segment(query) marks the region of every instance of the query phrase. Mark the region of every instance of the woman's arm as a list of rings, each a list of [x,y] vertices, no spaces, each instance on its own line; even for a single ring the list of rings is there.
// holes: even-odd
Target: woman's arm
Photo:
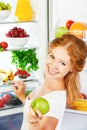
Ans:
[[[44,116],[41,114],[39,110],[37,110],[36,114],[30,106],[30,110],[27,116],[29,123],[29,127],[30,125],[29,130],[55,130],[56,127],[58,122],[58,119],[52,117]]]

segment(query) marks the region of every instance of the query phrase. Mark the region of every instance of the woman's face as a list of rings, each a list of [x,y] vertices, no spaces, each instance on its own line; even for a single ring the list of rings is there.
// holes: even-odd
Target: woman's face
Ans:
[[[52,50],[48,55],[46,62],[46,66],[45,73],[46,78],[56,79],[60,78],[64,78],[64,75],[65,77],[67,73],[71,71],[70,56],[68,54],[67,50],[63,47],[57,47],[53,49]]]

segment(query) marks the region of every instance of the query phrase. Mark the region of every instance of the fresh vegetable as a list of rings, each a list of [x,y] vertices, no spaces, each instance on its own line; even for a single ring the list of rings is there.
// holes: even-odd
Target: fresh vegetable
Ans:
[[[3,47],[0,46],[0,51],[4,51]]]
[[[27,97],[32,91],[33,90],[25,90],[25,96]],[[16,95],[14,98],[15,99],[19,99]]]
[[[3,108],[4,107],[4,103],[2,99],[0,99],[0,108]]]
[[[4,103],[7,104],[11,99],[12,98],[10,94],[4,94],[2,98]]]
[[[8,47],[8,43],[4,41],[2,42],[0,42],[0,46],[4,49],[6,49]]]
[[[33,91],[31,90],[26,90],[25,93],[26,97]]]
[[[3,41],[1,42],[0,43],[0,51],[4,51],[8,46],[8,43],[4,41]]]
[[[15,65],[16,65],[17,68],[28,71],[29,72],[33,71],[32,70],[36,71],[39,67],[38,66],[38,60],[36,54],[36,49],[30,49],[26,50],[18,50],[12,51],[12,58],[11,56],[12,60],[11,63]]]

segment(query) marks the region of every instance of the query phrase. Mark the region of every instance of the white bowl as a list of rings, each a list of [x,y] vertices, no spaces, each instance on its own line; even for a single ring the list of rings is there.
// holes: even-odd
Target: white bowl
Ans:
[[[2,21],[8,18],[11,13],[11,10],[0,10],[0,21]]]
[[[14,37],[7,37],[9,41],[12,46],[17,48],[18,46],[20,48],[25,46],[27,43],[29,39],[29,37],[21,37],[23,38],[16,37],[12,38]]]

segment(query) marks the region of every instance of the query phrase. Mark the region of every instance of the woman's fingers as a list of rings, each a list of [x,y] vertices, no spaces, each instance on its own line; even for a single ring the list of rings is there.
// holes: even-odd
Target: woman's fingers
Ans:
[[[36,111],[36,113],[40,119],[42,116],[42,114],[39,110],[38,108]]]
[[[42,115],[39,110],[35,110],[37,111],[35,113],[31,106],[30,105],[30,110],[27,116],[28,117],[28,121],[31,123],[37,122],[37,121],[41,120],[42,116]]]

